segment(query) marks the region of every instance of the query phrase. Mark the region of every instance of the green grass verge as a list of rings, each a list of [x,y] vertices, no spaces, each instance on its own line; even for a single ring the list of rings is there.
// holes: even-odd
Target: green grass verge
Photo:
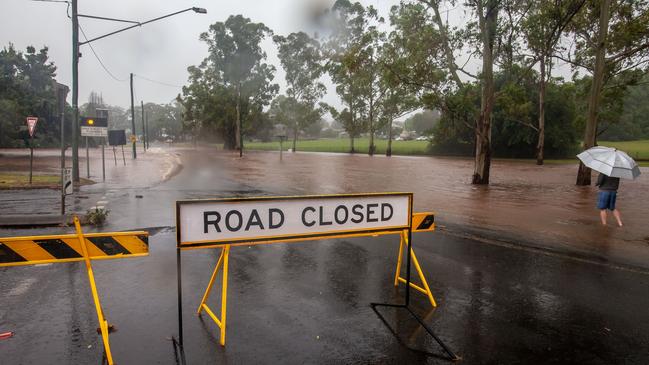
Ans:
[[[60,176],[56,175],[33,175],[32,180],[32,185],[29,184],[29,174],[0,173],[0,188],[8,189],[11,188],[18,188],[39,187],[47,187],[60,184]]]
[[[26,189],[45,188],[60,189],[61,179],[60,175],[38,175],[34,174],[32,177],[32,184],[29,183],[29,175],[20,173],[0,173],[0,189]],[[80,185],[87,185],[95,183],[91,180],[80,178]]]

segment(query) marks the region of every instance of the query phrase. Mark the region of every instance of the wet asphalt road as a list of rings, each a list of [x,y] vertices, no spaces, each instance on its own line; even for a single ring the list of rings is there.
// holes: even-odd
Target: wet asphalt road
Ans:
[[[403,286],[399,292],[391,286],[399,242],[396,236],[375,237],[231,248],[227,346],[219,347],[217,327],[205,316],[203,321],[194,313],[218,256],[218,250],[193,250],[183,253],[183,295],[186,356],[189,364],[226,364],[385,363],[391,364],[450,363],[437,357],[443,353],[405,313],[389,309],[380,309],[400,337],[397,341],[368,305],[372,301],[398,303],[403,302]],[[412,306],[463,359],[465,364],[567,364],[649,364],[649,273],[574,259],[567,255],[553,254],[460,236],[442,231],[414,235],[413,244],[439,306],[433,311],[423,296],[413,291]],[[93,262],[105,315],[119,330],[110,337],[114,356],[117,364],[175,364],[171,335],[177,336],[176,267],[173,201],[182,198],[199,198],[220,196],[286,194],[285,189],[260,190],[246,181],[239,181],[206,154],[183,152],[184,169],[174,179],[147,189],[115,188],[110,190],[110,222],[103,230],[119,230],[151,227],[150,257]],[[83,263],[70,263],[0,269],[0,332],[15,331],[15,337],[0,341],[0,364],[100,364],[101,342],[95,331],[97,322]],[[408,350],[402,343],[431,352],[433,356]],[[219,308],[217,291],[211,297],[211,308]],[[26,231],[2,231],[2,237]]]

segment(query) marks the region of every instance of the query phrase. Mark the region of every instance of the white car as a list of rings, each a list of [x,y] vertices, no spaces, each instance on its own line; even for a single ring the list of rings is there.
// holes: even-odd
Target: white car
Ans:
[[[416,140],[419,141],[429,141],[429,137],[425,136],[419,136],[421,137],[417,137]]]

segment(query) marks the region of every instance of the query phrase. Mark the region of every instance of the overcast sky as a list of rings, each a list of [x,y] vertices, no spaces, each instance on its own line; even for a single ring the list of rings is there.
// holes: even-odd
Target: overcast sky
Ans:
[[[129,74],[134,72],[136,101],[166,103],[173,100],[187,80],[187,66],[199,64],[207,55],[207,46],[197,38],[214,22],[226,20],[229,15],[241,14],[256,22],[263,22],[277,34],[286,35],[292,32],[301,30],[313,33],[307,15],[309,7],[330,5],[334,0],[277,0],[267,1],[239,0],[233,1],[212,0],[78,0],[78,13],[139,21],[143,21],[193,6],[207,8],[208,14],[197,14],[190,11],[90,43],[108,70],[115,76],[116,80],[107,73],[87,45],[81,47],[82,56],[79,67],[79,104],[85,103],[91,90],[102,94],[106,103],[126,107],[130,106]],[[19,51],[30,45],[37,47],[48,46],[50,58],[57,67],[57,81],[71,86],[71,21],[66,14],[67,4],[24,0],[2,0],[0,15],[0,45],[5,48],[11,41]],[[88,38],[99,36],[130,24],[84,18],[80,18],[80,24]],[[278,67],[275,79],[284,91],[284,74],[276,54],[276,48],[270,39],[263,44],[268,56],[268,62]],[[397,4],[399,0],[366,0],[360,2],[377,7],[381,15],[387,17],[390,6]],[[340,102],[333,88],[329,87],[325,101],[338,106]],[[153,83],[145,78],[177,86],[169,86]],[[85,38],[80,34],[81,42]]]
[[[311,34],[315,31],[308,17],[309,9],[332,6],[334,0],[142,0],[78,0],[78,13],[139,21],[144,21],[193,6],[207,8],[208,14],[197,14],[191,11],[123,32],[91,43],[95,51],[114,78],[106,72],[87,45],[81,47],[82,56],[79,67],[79,105],[86,102],[91,91],[102,93],[105,103],[126,107],[130,106],[129,73],[135,73],[135,99],[138,104],[141,99],[146,102],[169,103],[181,91],[180,87],[187,82],[187,66],[199,64],[207,55],[207,46],[198,40],[200,34],[216,21],[225,21],[229,15],[241,14],[256,22],[263,22],[276,34],[284,35],[301,30]],[[44,2],[28,0],[0,0],[0,46],[5,47],[11,42],[19,50],[24,51],[29,44],[37,47],[48,46],[50,58],[58,68],[57,81],[71,86],[71,21],[66,14],[67,5],[63,3]],[[80,18],[80,25],[88,38],[99,36],[130,24],[84,18]],[[268,55],[268,62],[276,66],[277,70],[275,80],[281,87],[281,93],[285,90],[284,73],[278,60],[276,48],[272,40],[268,39],[262,44]],[[360,0],[364,5],[373,5],[387,21],[390,6],[398,4],[400,0]],[[450,24],[464,23],[464,10],[459,6],[446,12]],[[329,90],[323,100],[335,106],[342,105],[329,79],[324,80]],[[169,85],[151,82],[145,79],[155,80]],[[80,33],[80,41],[85,39]]]

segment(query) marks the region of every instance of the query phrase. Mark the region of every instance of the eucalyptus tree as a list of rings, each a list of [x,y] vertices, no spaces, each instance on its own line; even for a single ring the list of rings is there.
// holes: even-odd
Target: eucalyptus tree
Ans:
[[[592,74],[592,82],[589,95],[587,116],[583,144],[585,150],[595,145],[598,132],[598,122],[601,106],[602,94],[606,87],[625,87],[628,83],[635,82],[641,74],[634,71],[649,64],[649,3],[645,0],[599,0],[587,3],[581,12],[575,16],[569,27],[575,45],[572,56],[566,57],[559,55],[555,56],[573,65],[574,69],[583,69]],[[576,181],[577,185],[590,185],[591,170],[580,163]]]
[[[499,38],[503,29],[499,22],[499,15],[504,3],[511,0],[468,0],[463,4],[473,18],[464,28],[451,27],[442,18],[441,5],[447,5],[454,8],[458,1],[419,0],[402,4],[393,10],[393,23],[398,25],[397,30],[407,47],[406,51],[412,62],[411,72],[407,75],[408,81],[426,88],[426,101],[448,113],[449,104],[444,102],[444,95],[455,94],[468,85],[467,78],[479,81],[481,88],[480,105],[475,112],[471,111],[472,120],[462,120],[466,125],[470,125],[475,135],[474,168],[472,184],[489,184],[491,153],[492,114],[495,102],[494,73],[494,64],[498,51],[496,42]],[[465,70],[466,62],[462,65],[457,61],[466,56],[477,56],[481,58],[481,67],[478,75]],[[471,105],[467,100],[463,105]]]
[[[220,131],[225,141],[225,147],[238,149],[241,157],[243,150],[243,124],[247,117],[257,113],[261,107],[268,105],[280,87],[273,83],[275,67],[264,62],[267,56],[261,47],[261,42],[267,37],[272,36],[272,31],[262,23],[255,23],[240,15],[231,16],[224,22],[217,22],[211,25],[208,31],[201,34],[199,39],[208,45],[208,55],[199,66],[191,66],[188,70],[190,74],[190,85],[183,88],[183,103],[188,110],[185,117],[191,120],[197,118],[201,120],[203,125],[214,124]]]
[[[536,156],[537,164],[542,165],[544,161],[546,85],[551,76],[553,55],[562,51],[559,47],[559,43],[567,27],[585,4],[587,0],[527,0],[523,4],[528,11],[522,22],[520,29],[525,39],[527,49],[532,52],[532,63],[539,63],[538,100],[538,122],[536,126],[530,125],[537,133]]]
[[[318,99],[324,95],[326,88],[320,79],[324,71],[322,63],[323,59],[320,45],[317,39],[312,38],[303,32],[295,32],[285,37],[277,35],[272,38],[278,47],[278,56],[285,72],[285,77],[288,87],[286,92],[288,100],[281,99],[277,101],[283,106],[293,108],[288,125],[293,129],[293,152],[295,152],[299,131],[318,121],[313,115],[319,110],[316,104]]]
[[[368,82],[373,77],[367,68],[372,61],[368,59],[375,53],[367,47],[371,40],[368,31],[373,22],[378,21],[378,15],[375,9],[370,6],[366,8],[358,2],[352,3],[347,0],[337,0],[331,8],[331,17],[334,24],[325,47],[326,51],[327,61],[325,66],[332,80],[336,86],[336,91],[346,106],[343,111],[331,113],[344,127],[350,138],[350,152],[355,153],[354,139],[367,129],[369,120],[374,118],[372,88],[368,87]]]
[[[407,75],[410,67],[414,65],[408,57],[407,46],[404,42],[405,40],[400,36],[400,32],[397,30],[391,32],[388,38],[381,49],[380,60],[381,67],[380,82],[383,95],[380,105],[380,125],[388,127],[388,144],[386,150],[386,156],[392,156],[393,127],[393,121],[398,118],[415,110],[422,105],[419,96],[423,90],[421,86],[408,81]]]

